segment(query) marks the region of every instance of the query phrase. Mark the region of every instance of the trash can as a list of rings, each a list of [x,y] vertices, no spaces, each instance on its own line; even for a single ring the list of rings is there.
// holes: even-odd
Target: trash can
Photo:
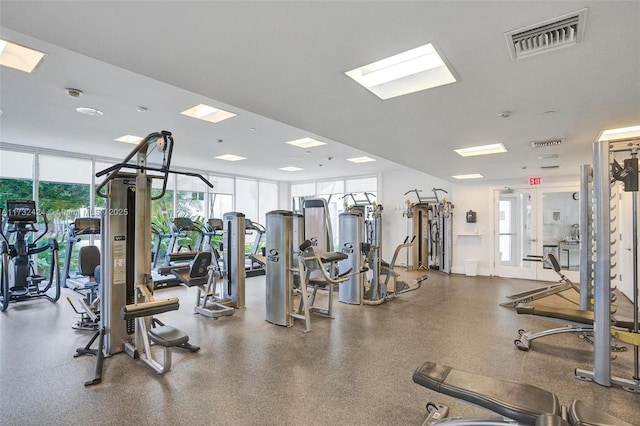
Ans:
[[[466,259],[464,260],[465,270],[465,275],[468,276],[476,276],[477,274],[478,265],[479,261],[478,259]]]

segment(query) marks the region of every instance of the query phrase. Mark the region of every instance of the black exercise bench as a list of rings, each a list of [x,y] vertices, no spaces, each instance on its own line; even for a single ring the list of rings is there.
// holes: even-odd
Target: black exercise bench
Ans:
[[[560,404],[557,395],[535,386],[478,375],[431,362],[425,362],[413,372],[413,381],[422,386],[440,393],[468,402],[525,425],[587,425],[632,426],[632,425],[593,408],[579,401],[573,401],[568,410]],[[435,410],[429,415],[433,419],[438,419],[436,409],[442,405],[429,403]],[[445,424],[457,424],[450,420]],[[429,417],[426,424],[434,424],[438,422],[429,423]]]

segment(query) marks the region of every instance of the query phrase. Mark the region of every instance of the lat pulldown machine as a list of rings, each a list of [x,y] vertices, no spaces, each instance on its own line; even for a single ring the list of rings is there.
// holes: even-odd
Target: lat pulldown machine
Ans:
[[[174,346],[194,352],[200,349],[188,342],[189,336],[181,330],[165,325],[153,318],[153,315],[179,309],[179,298],[157,299],[153,296],[154,285],[151,272],[151,200],[164,197],[169,173],[179,174],[196,177],[204,181],[208,186],[213,187],[203,176],[194,173],[171,171],[170,167],[174,141],[170,132],[163,131],[150,134],[140,142],[122,162],[97,173],[96,177],[107,175],[105,179],[96,189],[97,195],[106,199],[106,208],[101,221],[101,313],[99,329],[85,347],[77,349],[75,356],[90,354],[96,357],[94,378],[84,386],[93,385],[101,382],[104,357],[125,352],[135,359],[140,359],[160,375],[171,368],[171,351]],[[147,163],[149,154],[155,150],[162,154],[162,166],[152,167]],[[151,181],[154,177],[163,181],[161,194],[151,197]],[[164,347],[164,358],[160,361],[153,357],[151,343]],[[98,349],[90,349],[97,339]],[[136,172],[123,172],[128,169]]]

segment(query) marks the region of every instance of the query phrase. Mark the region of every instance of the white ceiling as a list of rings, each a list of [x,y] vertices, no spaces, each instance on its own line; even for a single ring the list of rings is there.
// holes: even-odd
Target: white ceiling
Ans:
[[[337,1],[333,2],[197,1],[4,1],[0,1],[0,37],[47,52],[41,66],[31,75],[3,67],[0,71],[0,142],[36,146],[116,158],[123,157],[132,147],[112,140],[124,134],[144,135],[157,130],[171,130],[176,138],[175,163],[184,167],[279,180],[301,180],[360,175],[409,167],[449,181],[455,174],[482,173],[486,180],[577,175],[581,164],[590,163],[592,143],[603,129],[640,124],[640,1],[565,1]],[[384,101],[353,82],[344,72],[428,42],[435,42],[455,71],[458,83]],[[517,61],[510,60],[503,33],[588,7],[584,43]],[[238,117],[213,125],[177,113],[200,102],[236,112]],[[509,153],[462,159],[452,149],[502,141]],[[287,145],[283,142],[308,136],[327,142],[326,146],[305,150]],[[533,150],[529,141],[564,138],[563,146]],[[87,117],[74,112],[79,105],[104,110],[104,117]],[[212,157],[230,152],[250,159],[229,164]],[[357,165],[344,159],[368,154],[379,161]],[[81,88],[86,94],[77,100],[65,95],[65,87]],[[277,170],[285,166],[301,166],[305,171],[290,173]],[[541,160],[536,157],[552,153],[560,154],[559,159]],[[503,110],[512,112],[508,120],[497,116]],[[540,166],[559,165],[557,170],[540,170]],[[145,113],[135,112],[138,105],[150,109]]]

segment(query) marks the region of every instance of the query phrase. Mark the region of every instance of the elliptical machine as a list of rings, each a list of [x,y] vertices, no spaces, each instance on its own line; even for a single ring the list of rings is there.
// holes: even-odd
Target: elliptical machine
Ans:
[[[48,225],[46,214],[42,214],[45,227],[41,234],[32,242],[28,242],[29,233],[38,233],[36,203],[32,200],[7,200],[7,229],[5,233],[0,226],[0,235],[2,239],[0,243],[0,253],[2,257],[2,267],[0,291],[0,311],[5,311],[10,302],[18,302],[39,297],[43,297],[54,303],[60,298],[60,278],[58,262],[58,241],[52,238],[46,245],[37,246],[38,241],[47,233]],[[32,256],[51,250],[50,269],[47,281],[47,276],[39,275]],[[15,238],[8,238],[8,234],[15,234]],[[0,220],[2,217],[2,209],[0,209]]]

